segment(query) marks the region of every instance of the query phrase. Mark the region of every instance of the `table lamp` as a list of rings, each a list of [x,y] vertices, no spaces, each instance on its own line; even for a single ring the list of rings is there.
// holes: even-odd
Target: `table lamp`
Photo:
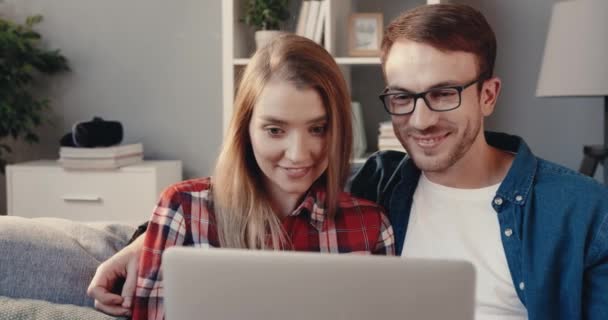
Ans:
[[[584,157],[579,172],[593,177],[599,162],[604,164],[604,183],[608,183],[608,0],[574,0],[554,3],[537,86],[536,97],[562,97],[566,96],[581,97],[599,96],[604,97],[604,145],[584,146]]]

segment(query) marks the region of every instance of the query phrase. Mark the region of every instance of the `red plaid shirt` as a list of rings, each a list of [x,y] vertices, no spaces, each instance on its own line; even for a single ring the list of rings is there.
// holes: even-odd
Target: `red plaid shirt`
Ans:
[[[161,255],[165,249],[172,246],[219,247],[219,243],[214,214],[210,200],[210,178],[188,180],[174,185],[164,191],[149,223],[144,241],[144,245],[140,259],[133,310],[133,319],[164,319],[162,272],[161,267]],[[282,220],[282,224],[293,250],[335,253],[344,253],[357,252],[387,255],[394,255],[394,237],[392,228],[382,208],[373,202],[352,197],[346,193],[341,194],[339,200],[339,212],[334,219],[329,219],[317,201],[325,198],[323,190],[312,188],[298,208],[291,214]]]

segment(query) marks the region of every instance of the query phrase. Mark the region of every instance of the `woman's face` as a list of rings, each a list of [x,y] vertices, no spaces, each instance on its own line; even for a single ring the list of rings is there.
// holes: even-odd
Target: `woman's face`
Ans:
[[[266,186],[273,197],[301,196],[308,190],[315,180],[321,176],[328,166],[328,158],[326,153],[327,133],[327,115],[320,96],[313,88],[299,89],[293,84],[286,81],[276,80],[271,80],[264,88],[255,106],[249,128],[253,152],[257,163],[263,174]]]

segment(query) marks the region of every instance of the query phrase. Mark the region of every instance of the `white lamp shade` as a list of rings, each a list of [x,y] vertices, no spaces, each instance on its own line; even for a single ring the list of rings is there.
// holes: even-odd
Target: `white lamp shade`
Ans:
[[[538,82],[536,96],[608,96],[608,0],[575,0],[555,3],[553,9]]]

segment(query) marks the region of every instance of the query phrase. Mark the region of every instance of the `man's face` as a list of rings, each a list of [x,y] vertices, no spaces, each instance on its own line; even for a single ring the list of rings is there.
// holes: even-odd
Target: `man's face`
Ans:
[[[461,92],[461,105],[456,109],[444,112],[437,112],[430,110],[423,99],[418,99],[413,113],[406,115],[393,115],[392,120],[395,133],[419,169],[426,172],[444,172],[459,162],[476,155],[467,153],[475,153],[478,148],[470,148],[478,143],[478,138],[483,132],[483,118],[493,111],[495,96],[488,100],[482,88],[481,98],[476,83]],[[476,59],[473,54],[459,51],[445,52],[426,44],[405,40],[395,42],[389,52],[385,65],[385,71],[388,88],[392,91],[403,91],[411,93],[419,93],[433,88],[464,85],[479,77]]]

